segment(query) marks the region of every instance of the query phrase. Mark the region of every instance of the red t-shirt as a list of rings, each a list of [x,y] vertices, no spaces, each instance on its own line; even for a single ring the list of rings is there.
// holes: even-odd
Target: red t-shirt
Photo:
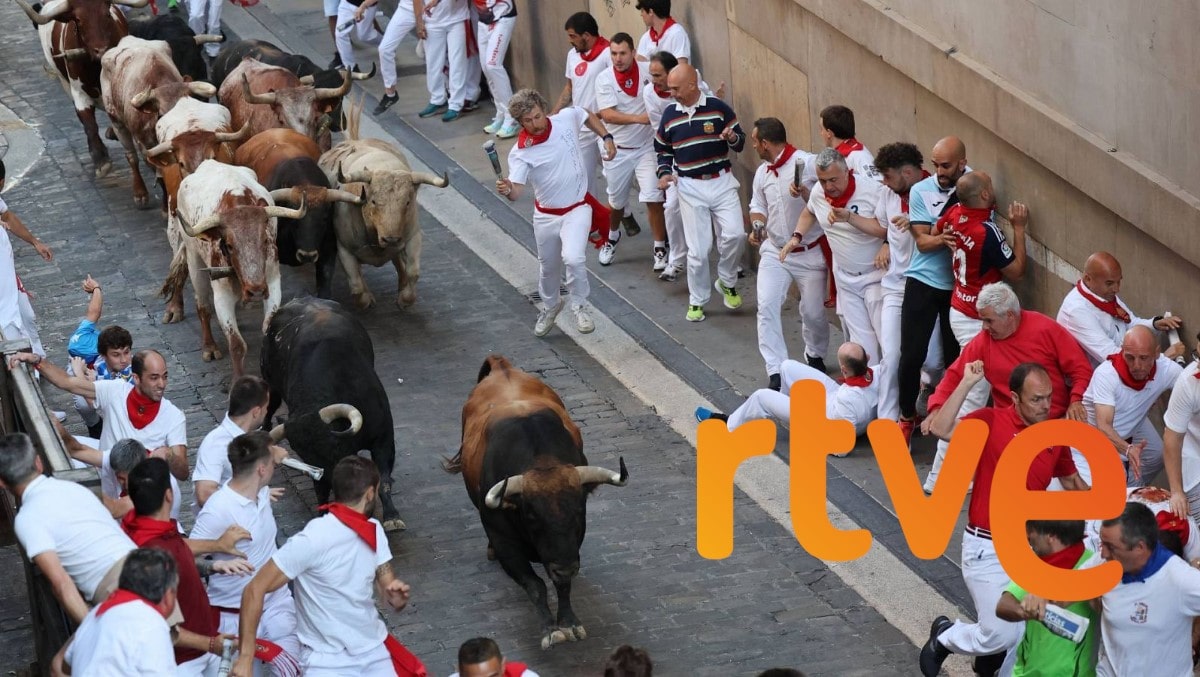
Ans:
[[[964,347],[929,400],[928,407],[931,414],[943,405],[961,381],[965,365],[976,360],[983,360],[986,380],[991,384],[991,396],[996,407],[1012,406],[1008,381],[1013,369],[1023,362],[1034,362],[1046,368],[1053,385],[1050,418],[1061,418],[1070,403],[1081,401],[1090,381],[1093,369],[1081,346],[1067,330],[1052,319],[1034,311],[1023,310],[1018,328],[1014,334],[1003,340],[996,340],[983,330]]]
[[[987,407],[963,416],[963,420],[972,419],[984,421],[989,427],[989,433],[974,478],[974,486],[968,507],[968,523],[990,531],[990,494],[993,478],[1002,453],[1006,447],[1016,435],[1027,427],[1012,405],[1003,408]],[[1045,490],[1053,478],[1069,476],[1077,472],[1069,446],[1056,446],[1045,450],[1036,456],[1030,466],[1027,479],[1026,488],[1032,490]]]
[[[992,210],[968,208],[956,203],[944,212],[937,224],[938,232],[952,232],[956,243],[952,263],[954,285],[951,306],[974,320],[979,318],[976,304],[979,292],[984,285],[1000,281],[1002,277],[1001,270],[1016,259],[1003,234],[992,220]]]
[[[177,602],[184,618],[181,627],[206,637],[217,635],[219,623],[219,612],[210,605],[209,597],[196,567],[193,554],[181,535],[177,532],[171,532],[163,536],[147,541],[143,547],[152,547],[161,549],[172,555],[178,567],[179,581],[177,593]],[[176,663],[180,664],[201,656],[206,652],[176,647],[175,652]]]

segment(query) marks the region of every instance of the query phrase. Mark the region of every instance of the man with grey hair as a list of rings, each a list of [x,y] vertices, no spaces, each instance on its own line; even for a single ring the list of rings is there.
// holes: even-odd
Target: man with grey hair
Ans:
[[[569,106],[550,116],[545,113],[549,105],[541,94],[529,88],[515,93],[510,101],[510,111],[523,129],[508,156],[510,176],[496,181],[496,192],[513,202],[520,197],[527,183],[534,183],[534,205],[533,226],[540,269],[539,290],[543,305],[534,327],[534,336],[543,337],[549,332],[564,304],[558,291],[565,267],[568,292],[579,333],[591,333],[595,327],[584,305],[590,291],[586,268],[585,249],[591,232],[597,233],[597,246],[602,246],[608,230],[609,212],[587,189],[589,167],[578,142],[579,130],[585,127],[604,139],[606,160],[612,160],[616,153],[613,137],[596,114],[575,106]]]
[[[121,439],[108,451],[101,451],[82,442],[59,425],[59,433],[70,456],[76,460],[97,468],[101,482],[102,501],[116,519],[120,519],[134,507],[128,498],[127,485],[128,474],[141,461],[151,456],[166,459],[163,449],[150,452],[137,440],[130,438]],[[172,475],[170,484],[174,494],[170,517],[178,521],[181,503],[181,492],[176,479]]]
[[[0,437],[0,484],[19,498],[21,506],[14,520],[14,531],[25,553],[47,578],[56,600],[74,623],[80,623],[88,612],[88,603],[102,603],[116,586],[126,556],[135,546],[91,492],[81,485],[44,475],[42,462],[29,437],[21,432]]]
[[[877,267],[875,259],[887,234],[876,218],[876,211],[885,190],[884,186],[868,176],[857,176],[849,170],[845,159],[835,148],[825,148],[816,158],[817,183],[813,186],[807,205],[800,215],[793,234],[780,251],[781,261],[799,247],[814,226],[821,225],[832,253],[832,273],[838,289],[836,311],[841,320],[847,340],[858,343],[872,356],[881,355],[878,337],[882,327],[883,289],[881,283],[887,267]]]

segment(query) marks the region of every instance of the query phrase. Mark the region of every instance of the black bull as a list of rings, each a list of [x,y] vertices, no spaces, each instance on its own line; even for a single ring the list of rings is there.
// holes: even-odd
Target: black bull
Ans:
[[[261,350],[261,373],[270,386],[270,401],[266,418],[269,423],[282,401],[289,407],[285,435],[293,450],[303,461],[325,469],[324,477],[315,483],[319,504],[329,501],[332,469],[341,458],[367,450],[383,478],[379,495],[384,529],[390,531],[405,528],[390,496],[395,456],[393,422],[388,397],[375,371],[373,349],[369,335],[361,323],[335,302],[310,298],[294,299],[282,306],[272,318]],[[364,420],[357,434],[336,434],[317,414],[325,405],[345,403],[358,409]]]
[[[337,244],[333,221],[333,203],[326,199],[309,200],[306,214],[300,220],[280,219],[277,238],[280,263],[289,266],[301,266],[315,260],[316,293],[319,298],[330,298],[332,282],[337,263]],[[311,158],[303,157],[285,160],[276,167],[265,187],[270,191],[301,186],[312,186],[329,189],[330,185],[327,176]]]
[[[172,14],[163,14],[150,19],[129,20],[128,28],[131,35],[147,40],[161,40],[167,42],[171,49],[173,62],[185,80],[198,81],[208,81],[208,70],[202,55],[203,47],[196,42],[196,34],[179,15]],[[210,42],[218,36],[209,36]]]

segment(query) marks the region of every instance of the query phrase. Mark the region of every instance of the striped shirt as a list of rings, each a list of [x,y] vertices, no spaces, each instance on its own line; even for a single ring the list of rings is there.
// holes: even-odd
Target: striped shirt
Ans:
[[[658,159],[657,175],[661,177],[674,172],[682,177],[691,178],[714,174],[731,169],[728,153],[731,148],[739,153],[745,145],[746,135],[738,123],[736,115],[728,105],[719,99],[701,94],[694,107],[686,107],[678,102],[664,110],[654,141]],[[731,126],[737,139],[732,145],[720,137],[724,130]]]

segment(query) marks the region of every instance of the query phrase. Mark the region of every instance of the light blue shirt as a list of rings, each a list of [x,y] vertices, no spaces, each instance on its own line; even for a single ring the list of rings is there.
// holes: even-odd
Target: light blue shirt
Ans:
[[[936,175],[932,175],[915,184],[909,191],[909,220],[911,224],[925,224],[934,225],[953,194],[955,188],[943,189],[938,183]],[[906,276],[938,289],[949,291],[953,289],[952,265],[950,251],[944,247],[932,252],[922,252],[915,247]]]

